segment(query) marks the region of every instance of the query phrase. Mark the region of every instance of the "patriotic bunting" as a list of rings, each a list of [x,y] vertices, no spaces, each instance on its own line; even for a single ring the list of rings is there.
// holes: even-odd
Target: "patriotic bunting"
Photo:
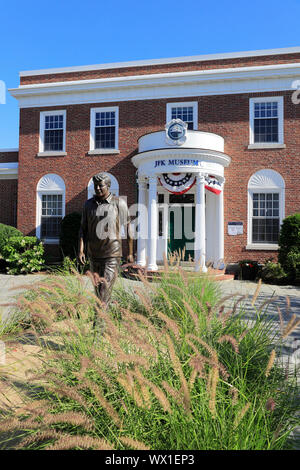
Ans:
[[[205,189],[214,193],[218,195],[221,193],[222,189],[222,184],[213,176],[210,175],[205,177],[206,184],[205,185]]]
[[[171,193],[180,195],[185,193],[194,185],[196,181],[196,177],[191,173],[164,173],[158,178],[161,185]]]
[[[197,180],[195,174],[191,173],[163,173],[158,179],[161,185],[171,193],[180,195],[185,193],[190,190]],[[218,195],[221,193],[223,186],[218,179],[211,175],[205,177],[205,189],[214,193]]]

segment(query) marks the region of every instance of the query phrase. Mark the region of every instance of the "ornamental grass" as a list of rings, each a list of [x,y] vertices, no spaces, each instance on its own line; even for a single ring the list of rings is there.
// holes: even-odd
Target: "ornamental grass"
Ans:
[[[266,313],[268,304],[256,307],[258,292],[253,296],[252,303],[253,315],[251,321],[247,320],[242,295],[221,298],[219,286],[204,275],[190,276],[179,267],[175,270],[165,270],[160,279],[152,283],[142,277],[131,289],[125,288],[120,279],[114,290],[112,306],[106,310],[91,289],[87,289],[87,278],[74,271],[72,275],[53,277],[29,290],[16,301],[19,322],[24,328],[18,338],[30,338],[39,348],[39,365],[27,370],[27,395],[22,405],[15,409],[1,406],[0,435],[0,449],[64,450],[71,449],[124,450],[128,449],[175,450],[276,450],[294,448],[291,432],[299,423],[295,417],[298,388],[295,374],[287,370],[278,359],[284,339],[300,325],[293,316],[278,336]],[[2,382],[11,379],[2,369]],[[9,336],[3,338],[9,347]],[[95,329],[93,325],[95,314],[97,318]],[[91,283],[94,277],[89,273]]]

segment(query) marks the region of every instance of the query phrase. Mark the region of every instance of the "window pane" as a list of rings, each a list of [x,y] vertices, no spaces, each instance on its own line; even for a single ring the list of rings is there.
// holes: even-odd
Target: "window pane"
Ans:
[[[279,193],[253,193],[253,207],[252,230],[252,243],[278,243],[279,231],[279,208],[275,209],[273,205],[279,205]]]
[[[95,129],[95,147],[96,149],[101,148],[115,148],[115,127],[100,127]]]
[[[45,129],[63,129],[63,115],[48,115],[50,116],[45,116]]]
[[[259,112],[257,111],[255,112],[254,121],[254,142],[278,142],[278,124],[277,109],[275,110],[271,109],[267,110],[261,108]]]
[[[52,216],[57,215],[60,213],[58,211],[62,211],[62,195],[42,195],[42,215],[46,216]]]
[[[62,151],[63,149],[63,130],[45,130],[44,141],[44,151]]]
[[[115,148],[115,111],[107,111],[103,112],[97,112],[95,115],[95,149],[108,148]]]
[[[41,220],[41,237],[44,238],[59,238],[60,232],[60,226],[62,218],[63,217],[42,217]]]
[[[180,119],[185,122],[187,123],[188,127],[189,130],[193,130],[194,126],[193,121],[193,108],[192,106],[186,107],[188,106],[185,106],[181,107],[172,107],[171,110],[171,119]]]

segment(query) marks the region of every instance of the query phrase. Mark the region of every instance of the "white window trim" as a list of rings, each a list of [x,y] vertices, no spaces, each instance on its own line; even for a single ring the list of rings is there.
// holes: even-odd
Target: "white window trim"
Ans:
[[[265,149],[280,148],[285,148],[284,139],[284,106],[283,96],[277,96],[271,97],[249,98],[249,135],[250,139],[248,149],[260,149],[267,148]],[[264,102],[274,102],[275,100],[278,104],[278,142],[274,142],[266,143],[268,142],[260,143],[254,143],[254,104]]]
[[[118,106],[114,107],[107,107],[91,108],[90,115],[90,149],[88,153],[92,155],[95,154],[107,154],[120,153],[119,148],[119,107]],[[97,112],[107,112],[110,111],[115,111],[115,147],[110,149],[111,148],[97,149],[95,147],[95,118]]]
[[[166,123],[170,122],[171,120],[172,112],[171,114],[171,109],[174,107],[185,107],[189,106],[189,107],[193,106],[193,130],[198,130],[198,102],[169,102],[171,103],[167,103],[166,116]]]
[[[55,155],[61,156],[66,155],[66,110],[53,110],[49,111],[44,111],[40,112],[40,122],[39,145],[39,151],[38,156],[57,156]],[[45,151],[44,148],[44,141],[45,121],[45,117],[51,115],[63,115],[64,119],[63,120],[63,150],[59,151]]]
[[[262,183],[262,186],[257,185],[256,187],[248,187],[248,209],[247,238],[247,242],[246,249],[249,250],[278,250],[279,247],[278,244],[265,243],[267,244],[259,243],[252,243],[252,220],[253,198],[253,193],[279,193],[279,225],[280,227],[285,216],[285,186],[268,185],[268,187]],[[263,170],[257,173],[263,173]],[[250,181],[251,179],[254,175],[251,175]],[[280,174],[281,180],[282,178]]]
[[[42,196],[51,194],[62,195],[62,219],[65,215],[65,186],[63,181],[61,177],[56,178],[58,175],[49,174],[49,175],[44,175],[39,182],[37,188],[37,195],[36,218],[36,237],[41,240],[42,240],[44,244],[59,244],[59,238],[53,239],[41,238],[41,228],[42,206]],[[49,190],[46,186],[44,189],[40,189],[39,187],[44,178],[54,176],[54,180],[49,179],[49,186],[48,184]],[[51,189],[51,186],[56,183],[57,180],[58,184],[62,183],[64,185],[61,188],[57,187]]]

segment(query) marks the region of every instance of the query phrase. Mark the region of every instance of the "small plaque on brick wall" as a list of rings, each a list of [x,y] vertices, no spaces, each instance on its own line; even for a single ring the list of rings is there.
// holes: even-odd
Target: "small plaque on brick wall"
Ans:
[[[243,234],[243,222],[228,222],[228,235],[238,235]]]

